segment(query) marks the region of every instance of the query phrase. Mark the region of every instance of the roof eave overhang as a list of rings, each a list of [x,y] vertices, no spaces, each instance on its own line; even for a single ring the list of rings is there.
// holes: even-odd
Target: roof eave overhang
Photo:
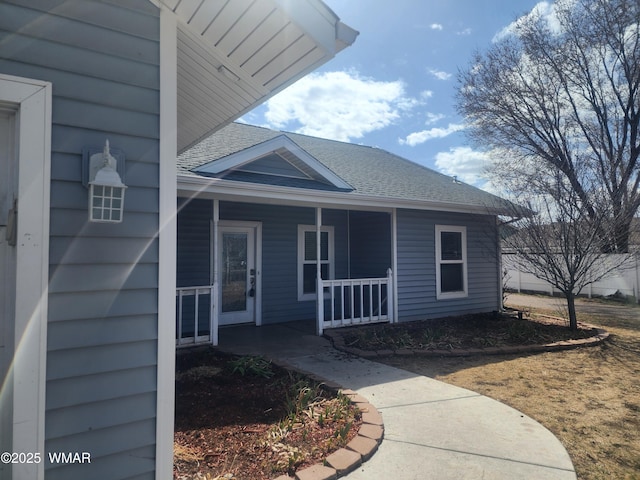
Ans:
[[[174,13],[178,21],[177,41],[178,85],[178,153],[182,152],[258,105],[331,59],[340,51],[354,42],[358,32],[345,25],[321,0],[294,1],[273,0],[221,2],[213,0],[194,1],[188,0],[153,0]]]
[[[313,190],[240,182],[216,178],[208,178],[189,175],[178,175],[178,195],[184,197],[214,198],[231,201],[280,205],[289,205],[343,209],[356,208],[389,211],[395,208],[417,210],[423,210],[484,215],[506,215],[506,210],[490,206],[475,205],[374,196],[350,192],[329,192]]]

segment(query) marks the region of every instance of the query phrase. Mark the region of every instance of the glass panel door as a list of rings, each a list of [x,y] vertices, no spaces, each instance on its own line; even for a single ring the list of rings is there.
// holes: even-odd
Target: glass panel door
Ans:
[[[219,325],[226,325],[242,323],[250,323],[255,321],[256,288],[256,255],[255,250],[256,228],[248,226],[220,226],[218,240],[218,276],[220,296],[219,303]]]
[[[246,310],[247,304],[247,291],[249,290],[247,280],[247,239],[248,235],[245,233],[223,233],[221,245],[222,249],[221,274],[220,282],[222,291],[221,311],[224,313],[242,311]]]

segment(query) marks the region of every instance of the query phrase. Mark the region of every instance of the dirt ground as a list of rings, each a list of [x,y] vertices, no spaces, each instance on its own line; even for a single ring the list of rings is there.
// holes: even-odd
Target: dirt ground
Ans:
[[[632,322],[640,322],[640,306],[629,303],[616,302],[597,299],[578,298],[576,301],[576,310],[578,314],[606,317],[611,317]],[[541,295],[529,295],[513,293],[508,293],[506,297],[506,305],[516,308],[525,308],[543,310],[554,313],[562,318],[566,313],[566,302],[564,298],[560,297],[552,297]]]

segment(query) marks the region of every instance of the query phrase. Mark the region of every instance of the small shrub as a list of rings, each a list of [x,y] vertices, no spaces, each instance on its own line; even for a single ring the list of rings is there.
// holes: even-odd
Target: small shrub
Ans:
[[[423,342],[427,345],[437,343],[445,336],[445,332],[442,328],[434,327],[426,327],[423,332],[422,337]]]
[[[278,459],[274,468],[274,472],[283,471],[293,471],[299,465],[304,462],[306,455],[297,447],[291,446],[280,443],[272,446],[273,451],[278,454]]]
[[[254,356],[244,356],[234,360],[230,361],[229,364],[234,374],[237,373],[243,376],[255,376],[265,378],[271,378],[274,374],[271,363],[262,357]]]
[[[286,399],[286,407],[287,413],[289,418],[300,420],[301,415],[307,410],[311,410],[311,416],[313,416],[313,406],[321,397],[321,388],[319,384],[314,384],[306,379],[302,378],[293,385]]]

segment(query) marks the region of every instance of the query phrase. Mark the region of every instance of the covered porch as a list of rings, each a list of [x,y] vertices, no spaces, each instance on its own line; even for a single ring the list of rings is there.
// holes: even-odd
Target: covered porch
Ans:
[[[178,250],[176,304],[176,346],[182,346],[207,343],[218,345],[220,328],[232,325],[264,325],[291,322],[313,321],[315,333],[320,336],[325,329],[382,322],[394,322],[396,318],[394,275],[395,243],[395,209],[346,208],[335,205],[317,206],[299,202],[247,201],[216,196],[205,198],[201,196],[191,199],[186,196],[178,199]]]

